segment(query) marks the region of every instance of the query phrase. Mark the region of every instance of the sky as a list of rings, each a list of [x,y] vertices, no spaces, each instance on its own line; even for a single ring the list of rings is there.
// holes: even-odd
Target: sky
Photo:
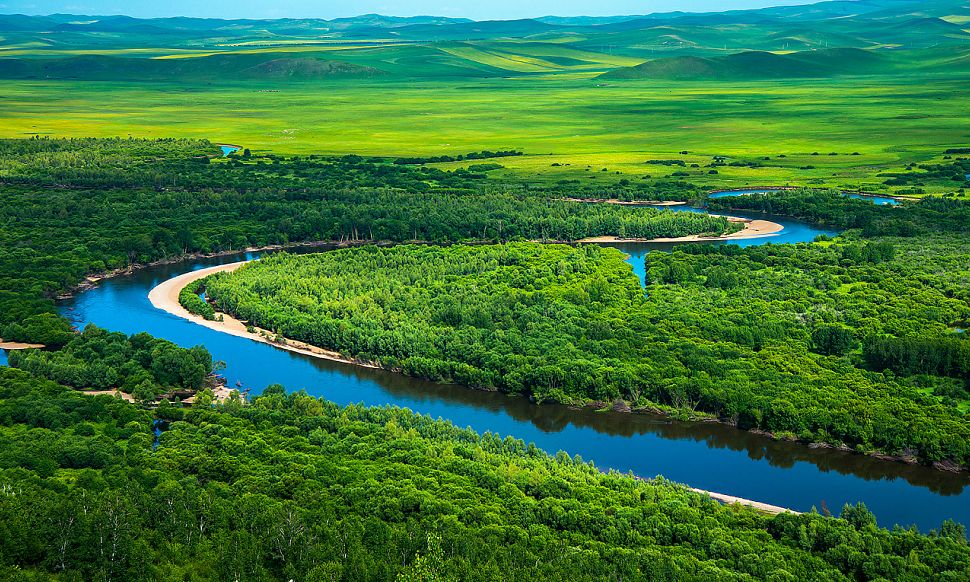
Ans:
[[[779,5],[809,4],[812,0],[534,0],[489,0],[485,1],[433,0],[142,0],[0,0],[0,13],[46,14],[59,13],[98,15],[121,14],[142,18],[172,16],[235,18],[336,18],[371,13],[399,16],[429,15],[470,18],[477,20],[526,18],[550,15],[563,16],[589,15],[594,16],[644,14],[677,10],[695,12],[756,8]]]

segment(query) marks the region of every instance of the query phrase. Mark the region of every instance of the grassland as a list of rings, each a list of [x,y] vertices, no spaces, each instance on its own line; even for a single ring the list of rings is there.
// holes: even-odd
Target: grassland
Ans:
[[[829,3],[726,14],[656,16],[648,18],[511,21],[474,23],[441,18],[395,19],[372,15],[340,21],[291,20],[255,21],[0,16],[0,135],[191,137],[244,145],[252,150],[286,154],[449,155],[485,149],[517,149],[529,155],[502,162],[507,168],[491,175],[549,181],[573,179],[594,183],[673,175],[710,188],[789,184],[898,193],[912,188],[888,187],[882,172],[906,172],[911,164],[942,162],[945,149],[970,146],[970,8],[961,0],[922,2],[875,0],[861,4]],[[945,179],[918,185],[926,194],[959,193],[968,184]],[[688,167],[644,164],[648,161],[677,158]],[[707,166],[715,155],[729,158],[714,174]]]
[[[820,185],[873,189],[884,180],[875,175],[883,171],[902,171],[908,164],[940,159],[945,149],[970,143],[970,97],[964,76],[939,74],[915,79],[904,76],[854,77],[819,80],[729,82],[628,80],[611,82],[557,77],[441,80],[359,79],[306,83],[271,81],[223,84],[141,83],[70,81],[5,81],[0,101],[0,136],[177,136],[206,138],[279,153],[355,153],[386,156],[452,154],[483,149],[519,149],[530,155],[502,162],[511,171],[544,179],[613,179],[670,174],[685,168],[644,164],[646,160],[678,158],[702,167],[686,169],[692,181],[716,187],[775,184]],[[704,167],[716,155],[759,162],[763,167],[721,167],[714,176]],[[928,184],[927,192],[955,191],[954,183]]]

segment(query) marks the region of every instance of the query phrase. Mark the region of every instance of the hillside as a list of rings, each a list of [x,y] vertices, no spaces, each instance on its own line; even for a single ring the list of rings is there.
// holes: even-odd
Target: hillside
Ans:
[[[631,67],[625,67],[603,74],[600,78],[613,79],[647,79],[692,80],[710,79],[741,80],[796,78],[819,78],[853,74],[864,74],[876,72],[889,66],[887,59],[872,52],[859,49],[843,48],[781,54],[759,51],[749,51],[722,57],[708,57],[684,56],[656,59]]]
[[[175,79],[189,81],[281,79],[308,80],[338,77],[370,77],[382,75],[382,70],[341,61],[274,53],[257,54],[230,54],[191,58],[153,59],[92,55],[46,59],[0,59],[0,79],[44,79],[67,80],[76,79],[106,81],[162,81]]]
[[[850,2],[824,2],[812,5],[707,13],[673,13],[595,18],[581,17],[483,21],[434,17],[399,18],[373,14],[335,20],[282,18],[273,20],[192,18],[162,18],[142,19],[120,16],[49,15],[45,16],[0,15],[0,50],[6,56],[33,55],[66,50],[107,51],[123,48],[158,48],[160,56],[175,49],[229,52],[242,47],[270,47],[312,45],[340,45],[356,47],[358,43],[368,43],[384,52],[388,43],[413,43],[431,46],[438,42],[498,41],[512,39],[542,40],[548,44],[646,60],[669,55],[673,51],[692,56],[720,56],[727,52],[807,50],[837,47],[914,49],[970,43],[964,17],[970,13],[966,0],[950,0],[928,3],[909,0],[866,0]]]

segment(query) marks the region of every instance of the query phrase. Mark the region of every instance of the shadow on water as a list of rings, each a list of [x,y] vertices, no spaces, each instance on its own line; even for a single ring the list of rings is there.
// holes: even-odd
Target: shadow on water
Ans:
[[[801,462],[811,463],[823,471],[832,471],[869,480],[900,478],[914,485],[927,488],[942,495],[960,494],[969,483],[965,476],[946,473],[918,466],[887,462],[876,458],[830,449],[813,449],[803,444],[780,441],[715,422],[681,422],[661,415],[640,413],[634,414],[550,404],[536,405],[525,397],[471,389],[462,386],[427,382],[382,370],[355,367],[285,351],[290,358],[303,361],[323,373],[349,375],[359,381],[379,384],[394,400],[421,403],[444,401],[456,403],[482,411],[501,412],[519,423],[529,423],[544,434],[560,433],[571,427],[586,429],[614,437],[628,438],[652,434],[662,439],[685,440],[703,444],[709,448],[742,452],[751,460],[769,463],[772,467],[790,468]]]
[[[970,476],[953,474],[842,452],[777,441],[717,423],[684,423],[657,416],[534,404],[524,398],[451,385],[434,384],[397,374],[313,358],[211,330],[153,308],[146,296],[155,285],[182,273],[219,264],[258,258],[262,253],[241,253],[237,255],[192,260],[140,270],[131,275],[102,281],[99,286],[61,303],[60,310],[80,327],[90,322],[111,330],[133,333],[145,331],[184,346],[205,344],[217,359],[227,363],[224,373],[231,387],[238,384],[256,393],[269,384],[276,383],[342,404],[395,405],[450,421],[459,426],[520,438],[551,452],[563,450],[595,462],[597,466],[647,476],[660,475],[701,488],[804,511],[823,503],[836,510],[844,503],[865,502],[885,524],[915,524],[924,531],[937,526],[947,517],[970,523]],[[784,229],[779,236],[736,242],[743,244],[810,241],[819,234],[835,234],[782,218]],[[649,250],[669,250],[671,245],[614,244],[629,254],[635,270],[643,277],[643,257]],[[328,247],[317,247],[297,252],[317,252]]]

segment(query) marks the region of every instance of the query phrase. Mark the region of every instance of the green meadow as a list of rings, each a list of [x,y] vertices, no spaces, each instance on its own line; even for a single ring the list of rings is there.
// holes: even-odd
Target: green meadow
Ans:
[[[961,0],[928,3],[875,0],[852,7],[859,14],[847,19],[839,2],[729,14],[472,22],[441,18],[396,19],[373,15],[340,21],[297,20],[229,21],[208,20],[0,16],[0,137],[59,136],[193,137],[240,145],[259,152],[412,156],[455,155],[472,151],[517,149],[527,155],[502,162],[507,168],[492,175],[540,180],[614,180],[671,175],[711,188],[756,185],[830,186],[888,193],[957,193],[968,184],[947,177],[887,186],[881,173],[908,172],[911,164],[943,163],[944,150],[970,146],[970,19]],[[727,158],[714,174],[708,166],[715,155]],[[671,159],[683,161],[687,167],[644,163]]]
[[[945,149],[970,142],[970,97],[964,77],[941,74],[914,80],[904,76],[745,82],[611,81],[551,77],[419,81],[346,79],[325,82],[204,84],[5,80],[0,107],[0,135],[8,138],[30,135],[75,136],[198,137],[279,153],[353,153],[382,156],[455,154],[484,149],[519,149],[529,155],[502,162],[510,171],[558,179],[607,168],[610,174],[662,176],[684,168],[644,164],[647,159],[681,158],[702,168],[686,168],[691,180],[716,187],[771,184],[828,185],[874,189],[883,182],[876,174],[939,158]],[[721,167],[715,176],[704,167],[715,155],[759,162],[762,167]],[[942,182],[934,188],[941,192],[953,186]]]

